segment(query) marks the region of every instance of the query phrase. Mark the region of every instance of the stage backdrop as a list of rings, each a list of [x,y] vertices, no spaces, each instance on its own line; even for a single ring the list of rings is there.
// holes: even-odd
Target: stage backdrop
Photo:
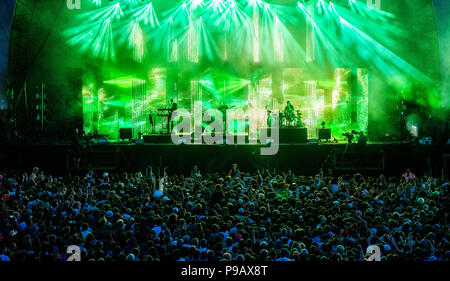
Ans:
[[[120,127],[130,126],[147,131],[151,130],[146,116],[165,105],[168,99],[175,98],[180,106],[190,110],[194,101],[201,100],[205,106],[217,107],[224,103],[238,106],[247,111],[250,104],[256,104],[256,111],[248,114],[256,117],[260,125],[264,122],[265,105],[274,110],[281,109],[289,99],[300,109],[312,136],[322,120],[331,126],[336,137],[351,129],[367,130],[372,138],[398,133],[401,101],[408,101],[431,112],[442,113],[441,102],[441,81],[439,44],[434,10],[431,0],[397,1],[371,0],[303,1],[279,0],[265,2],[260,0],[222,1],[158,1],[81,1],[79,7],[52,0],[23,0],[36,3],[35,17],[31,24],[28,53],[31,58],[38,54],[30,67],[29,84],[39,85],[43,82],[55,97],[54,128],[62,127],[56,121],[83,115],[84,128],[94,133],[105,133],[116,136]],[[144,92],[144,98],[134,94],[137,89]],[[11,87],[23,87],[23,82]],[[73,73],[82,73],[74,78]]]

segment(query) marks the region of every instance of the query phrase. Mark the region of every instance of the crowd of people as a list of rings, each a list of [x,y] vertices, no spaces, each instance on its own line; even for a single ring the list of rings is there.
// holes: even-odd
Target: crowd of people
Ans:
[[[381,260],[392,261],[403,260],[446,261],[450,259],[448,212],[448,178],[418,177],[409,171],[397,177],[365,177],[361,174],[335,176],[332,170],[322,171],[312,176],[295,175],[292,171],[282,172],[263,170],[251,173],[242,172],[235,163],[228,173],[202,173],[196,165],[188,175],[169,175],[167,169],[155,171],[150,167],[145,173],[98,174],[90,169],[86,175],[53,176],[35,168],[28,174],[5,172],[0,174],[0,261],[64,261],[68,259],[67,247],[74,245],[79,247],[81,261],[321,261],[365,261],[371,255],[366,248],[380,247]]]

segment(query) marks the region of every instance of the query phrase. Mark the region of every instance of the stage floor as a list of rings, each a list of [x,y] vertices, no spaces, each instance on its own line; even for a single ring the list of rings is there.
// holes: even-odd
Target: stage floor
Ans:
[[[259,144],[227,145],[187,144],[175,145],[171,143],[149,144],[126,143],[94,144],[83,152],[81,164],[83,172],[90,167],[99,170],[134,171],[144,171],[148,164],[155,168],[160,167],[169,167],[169,172],[188,174],[193,165],[199,165],[202,171],[226,171],[236,162],[243,171],[253,171],[264,168],[283,170],[291,169],[298,174],[311,175],[316,174],[321,167],[333,167],[345,173],[351,173],[357,170],[378,173],[382,172],[386,175],[400,175],[406,168],[410,167],[420,174],[432,169],[434,175],[448,174],[448,155],[450,155],[450,146],[426,145],[411,143],[385,142],[369,142],[365,149],[360,149],[356,146],[347,147],[346,143],[342,142],[334,143],[312,143],[280,144],[277,155],[264,156],[260,153],[263,146]],[[63,141],[44,144],[14,145],[6,145],[0,155],[1,168],[23,169],[27,171],[36,165],[53,173],[62,174],[72,170],[72,158],[70,142]]]

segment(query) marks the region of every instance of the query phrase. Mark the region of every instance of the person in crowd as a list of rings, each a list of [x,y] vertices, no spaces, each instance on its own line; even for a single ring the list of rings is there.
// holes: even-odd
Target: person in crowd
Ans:
[[[233,178],[240,177],[241,175],[237,164],[233,164],[232,167],[232,169],[228,172],[228,176],[232,177]]]
[[[410,168],[408,168],[404,174],[403,172],[402,178],[406,180],[407,181],[413,181],[415,178],[415,174],[411,172]]]
[[[256,173],[240,172],[235,164],[227,177],[226,173],[205,173],[201,176],[169,175],[164,168],[164,175],[157,180],[152,171],[146,178],[140,173],[90,173],[83,178],[74,174],[63,177],[53,177],[40,170],[33,170],[32,176],[13,171],[2,172],[0,182],[0,261],[64,261],[68,260],[67,247],[74,244],[81,248],[81,261],[241,261],[250,262],[279,261],[294,262],[363,261],[368,259],[367,248],[377,246],[381,249],[381,259],[387,261],[450,261],[450,254],[448,213],[449,189],[447,177],[436,179],[416,177],[414,181],[393,177],[371,176],[359,174],[339,175],[321,170],[317,175],[305,176],[300,172],[277,173],[259,169]]]
[[[201,175],[198,165],[194,165],[193,168],[193,170],[191,172],[191,177],[201,178]]]
[[[86,178],[91,179],[93,179],[93,175],[94,175],[93,169],[89,169],[87,175],[86,173]]]

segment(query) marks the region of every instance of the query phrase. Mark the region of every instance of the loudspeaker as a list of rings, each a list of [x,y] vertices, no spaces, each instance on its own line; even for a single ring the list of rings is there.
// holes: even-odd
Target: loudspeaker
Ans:
[[[293,143],[304,142],[308,142],[307,133],[307,128],[280,128],[280,136],[279,134],[280,139],[280,143]]]
[[[170,144],[172,143],[171,136],[170,134],[165,134],[163,135],[144,135],[143,137],[144,143],[165,143]]]
[[[120,139],[132,139],[132,128],[120,128]]]
[[[331,129],[329,128],[318,128],[318,133],[317,133],[319,141],[320,140],[330,140],[331,138]]]

